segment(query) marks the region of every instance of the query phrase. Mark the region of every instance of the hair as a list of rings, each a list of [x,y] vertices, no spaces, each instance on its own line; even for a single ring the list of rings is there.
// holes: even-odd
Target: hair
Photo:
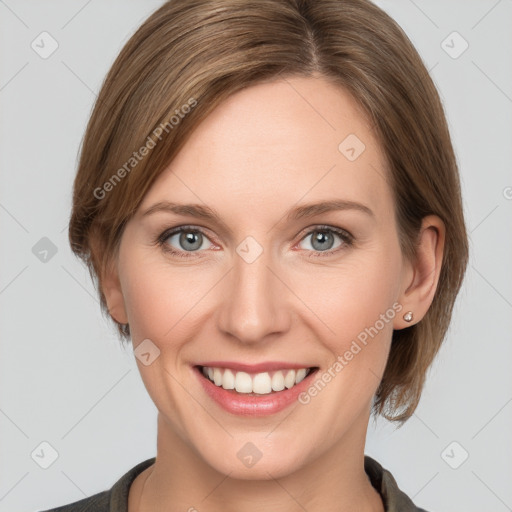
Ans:
[[[69,236],[72,251],[85,262],[99,293],[102,312],[115,321],[121,341],[129,342],[129,328],[111,318],[102,289],[102,277],[115,261],[124,227],[157,177],[162,173],[202,120],[230,95],[249,86],[293,76],[320,76],[337,84],[353,97],[373,125],[390,171],[389,179],[396,206],[396,220],[402,254],[413,259],[422,219],[431,213],[442,218],[446,229],[442,269],[433,302],[423,319],[415,325],[394,331],[387,365],[373,402],[373,413],[403,423],[412,415],[418,404],[428,370],[445,336],[468,261],[468,242],[463,213],[458,169],[443,108],[437,91],[422,60],[403,30],[388,14],[367,0],[170,0],[152,14],[126,43],[107,75],[97,99],[84,136],[74,187]]]

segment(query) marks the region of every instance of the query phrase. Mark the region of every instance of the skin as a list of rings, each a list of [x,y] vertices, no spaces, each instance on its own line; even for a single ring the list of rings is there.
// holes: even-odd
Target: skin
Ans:
[[[416,260],[408,262],[401,253],[384,155],[367,120],[353,99],[342,89],[319,76],[287,78],[249,88],[230,97],[200,124],[189,140],[146,195],[135,216],[126,224],[113,270],[101,280],[111,315],[119,322],[130,324],[134,348],[147,337],[160,349],[160,355],[148,367],[136,360],[146,389],[158,409],[157,462],[138,476],[130,490],[129,511],[228,511],[384,511],[382,500],[367,478],[363,465],[364,447],[372,400],[386,365],[393,330],[410,326],[402,317],[406,311],[414,311],[414,323],[422,319],[432,301],[439,276],[445,229],[439,217],[424,218]],[[287,361],[327,370],[364,328],[374,326],[380,315],[397,303],[403,307],[308,405],[295,404],[276,414],[260,418],[233,415],[223,410],[205,394],[191,367],[201,361],[222,359],[242,362]],[[292,221],[286,220],[286,212],[299,205],[330,199],[354,201],[371,208],[373,216],[355,209],[333,211]],[[153,241],[167,229],[185,225],[203,228],[205,235],[199,251],[180,244],[178,233],[164,242],[191,258],[172,256]],[[166,212],[142,215],[151,205],[161,201],[204,204],[216,210],[224,223]],[[314,245],[313,230],[322,224],[347,230],[355,239],[350,246],[334,233],[323,247],[338,251],[326,256]],[[337,148],[349,134],[355,134],[367,147],[355,161],[349,161]],[[264,251],[254,262],[248,263],[235,252],[238,245],[250,234]],[[251,468],[243,466],[236,453],[249,441],[262,452],[262,458]]]

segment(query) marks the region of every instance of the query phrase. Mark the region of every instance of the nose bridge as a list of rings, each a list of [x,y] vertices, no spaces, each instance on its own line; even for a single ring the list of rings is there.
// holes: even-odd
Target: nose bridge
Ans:
[[[262,246],[251,237],[247,237],[237,248],[230,277],[226,282],[227,289],[220,318],[220,328],[245,343],[254,343],[264,339],[269,334],[279,332],[286,328],[288,313],[285,307],[286,299],[283,295],[285,288],[272,271],[272,258],[270,250],[263,250]]]

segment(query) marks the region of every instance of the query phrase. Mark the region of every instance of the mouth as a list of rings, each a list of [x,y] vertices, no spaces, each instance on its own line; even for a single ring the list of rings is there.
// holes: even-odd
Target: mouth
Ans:
[[[318,367],[290,368],[285,368],[276,370],[254,373],[243,371],[238,371],[228,368],[198,365],[197,367],[204,377],[214,384],[215,386],[241,394],[252,396],[267,395],[281,392],[286,389],[290,389],[296,386],[312,373],[318,369]]]
[[[253,417],[272,415],[298,402],[299,395],[310,386],[319,367],[311,367],[281,363],[262,364],[253,366],[239,364],[215,362],[192,366],[194,371],[207,397],[224,410],[232,414]]]

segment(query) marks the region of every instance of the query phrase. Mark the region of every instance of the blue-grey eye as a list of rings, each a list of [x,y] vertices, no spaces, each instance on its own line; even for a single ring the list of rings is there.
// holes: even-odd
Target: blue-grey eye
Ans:
[[[202,249],[208,248],[208,246],[204,247],[203,248],[203,244],[209,240],[204,236],[201,232],[193,230],[183,230],[183,229],[168,236],[166,240],[168,244],[174,246],[172,247],[178,250],[189,251],[196,251]],[[178,246],[173,245],[172,241],[174,237],[178,237]]]
[[[310,244],[311,248],[306,247],[304,248],[308,250],[321,251],[328,251],[336,248],[342,245],[342,241],[336,246],[332,245],[335,243],[335,237],[342,239],[340,235],[329,229],[315,229],[308,234],[303,240],[312,239]]]

